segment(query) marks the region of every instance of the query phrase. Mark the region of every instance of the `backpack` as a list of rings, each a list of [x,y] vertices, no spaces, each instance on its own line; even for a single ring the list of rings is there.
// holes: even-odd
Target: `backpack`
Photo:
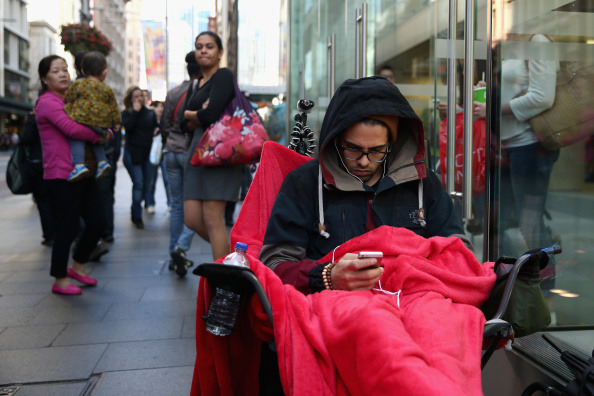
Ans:
[[[26,147],[20,144],[15,147],[15,149],[8,162],[6,172],[6,183],[13,194],[22,195],[32,193],[31,169],[31,165],[27,157]]]

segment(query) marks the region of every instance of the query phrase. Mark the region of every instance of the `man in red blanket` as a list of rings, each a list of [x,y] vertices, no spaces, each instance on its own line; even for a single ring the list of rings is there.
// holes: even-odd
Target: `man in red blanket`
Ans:
[[[472,247],[464,233],[460,218],[456,216],[452,201],[433,172],[424,167],[424,133],[422,123],[397,87],[381,76],[345,81],[334,95],[325,114],[319,138],[320,158],[301,165],[287,176],[276,199],[268,224],[259,259],[275,272],[284,283],[292,285],[305,294],[326,289],[351,290],[370,290],[382,276],[383,270],[374,259],[359,259],[354,253],[348,253],[330,262],[319,261],[322,257],[343,243],[383,225],[406,228],[423,237],[456,236]]]
[[[487,299],[495,281],[492,263],[480,264],[472,254],[452,204],[436,176],[424,166],[424,138],[421,122],[395,86],[383,78],[372,77],[343,82],[329,105],[320,135],[321,159],[307,159],[275,143],[265,143],[261,163],[231,235],[232,242],[247,242],[250,266],[270,299],[274,323],[273,330],[256,296],[241,310],[233,334],[220,338],[206,332],[202,317],[206,314],[212,293],[208,280],[202,278],[198,295],[196,334],[197,356],[191,395],[258,395],[257,382],[261,341],[275,340],[282,387],[286,395],[481,395],[480,362],[484,316],[478,307]],[[357,259],[361,250],[383,251],[381,267],[375,259]]]

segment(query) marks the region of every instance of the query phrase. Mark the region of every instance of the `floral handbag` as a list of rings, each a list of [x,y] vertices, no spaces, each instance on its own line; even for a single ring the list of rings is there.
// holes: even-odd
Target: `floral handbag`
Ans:
[[[233,79],[235,95],[228,106],[223,112],[219,120],[212,124],[204,133],[197,145],[191,160],[191,165],[198,166],[216,166],[254,163],[260,157],[263,145],[269,138],[261,121],[250,103],[240,90],[235,79]]]

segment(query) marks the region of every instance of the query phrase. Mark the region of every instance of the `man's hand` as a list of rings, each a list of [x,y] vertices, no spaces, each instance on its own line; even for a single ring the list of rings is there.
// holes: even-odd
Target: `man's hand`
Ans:
[[[100,144],[104,144],[110,141],[113,137],[113,132],[111,129],[107,129],[107,133],[97,142]]]
[[[376,258],[359,259],[357,254],[351,253],[347,253],[336,263],[331,272],[332,283],[335,289],[351,291],[358,290],[371,290],[380,279],[384,271],[383,267],[374,267],[378,263]]]

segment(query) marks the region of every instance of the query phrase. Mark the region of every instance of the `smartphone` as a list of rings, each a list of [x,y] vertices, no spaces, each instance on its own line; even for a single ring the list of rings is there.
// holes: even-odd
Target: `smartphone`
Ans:
[[[358,256],[359,259],[374,258],[377,260],[376,264],[362,269],[368,269],[381,266],[380,265],[381,261],[383,257],[383,252],[375,251],[361,251]]]

